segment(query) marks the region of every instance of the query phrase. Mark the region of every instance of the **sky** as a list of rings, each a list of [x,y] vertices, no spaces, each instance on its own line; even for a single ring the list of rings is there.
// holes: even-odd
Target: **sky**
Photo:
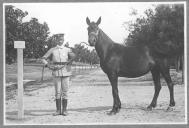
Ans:
[[[127,21],[135,21],[136,17],[140,17],[144,15],[144,11],[149,8],[153,8],[152,3],[148,2],[137,2],[133,3],[129,2],[97,2],[93,3],[87,2],[89,3],[19,3],[11,4],[15,7],[28,12],[28,14],[23,20],[23,22],[28,21],[33,17],[37,18],[41,24],[45,22],[48,24],[50,31],[50,35],[60,33],[65,33],[65,42],[69,42],[71,47],[75,45],[73,44],[77,44],[81,42],[87,42],[88,40],[87,30],[86,17],[88,17],[92,21],[97,21],[100,16],[102,17],[101,23],[99,26],[112,40],[118,43],[123,43],[124,39],[128,36],[128,33],[123,26],[123,23]],[[133,9],[138,11],[138,15],[134,16],[129,15]]]

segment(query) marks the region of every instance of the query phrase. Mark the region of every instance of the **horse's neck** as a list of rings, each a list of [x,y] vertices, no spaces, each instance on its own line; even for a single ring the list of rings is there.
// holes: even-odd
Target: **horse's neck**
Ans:
[[[96,45],[95,48],[100,58],[100,60],[105,60],[107,56],[108,50],[109,49],[112,47],[113,43],[113,41],[100,29],[99,31],[98,40]]]

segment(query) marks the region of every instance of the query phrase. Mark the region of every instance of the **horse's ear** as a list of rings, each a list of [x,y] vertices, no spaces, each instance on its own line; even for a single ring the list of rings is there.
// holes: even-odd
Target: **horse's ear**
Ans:
[[[86,22],[89,26],[90,25],[90,21],[88,17],[86,18]]]
[[[98,26],[101,22],[101,17],[99,17],[98,21],[96,23]]]

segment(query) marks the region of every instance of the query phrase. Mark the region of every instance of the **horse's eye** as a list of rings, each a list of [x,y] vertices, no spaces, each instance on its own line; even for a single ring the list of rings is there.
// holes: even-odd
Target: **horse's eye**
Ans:
[[[91,31],[91,28],[89,27],[86,29],[89,31]]]

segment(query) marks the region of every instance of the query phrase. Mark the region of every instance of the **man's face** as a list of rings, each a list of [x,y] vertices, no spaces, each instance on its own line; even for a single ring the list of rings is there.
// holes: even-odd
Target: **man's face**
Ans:
[[[57,41],[57,43],[59,46],[63,45],[64,41],[64,37],[60,37]]]

